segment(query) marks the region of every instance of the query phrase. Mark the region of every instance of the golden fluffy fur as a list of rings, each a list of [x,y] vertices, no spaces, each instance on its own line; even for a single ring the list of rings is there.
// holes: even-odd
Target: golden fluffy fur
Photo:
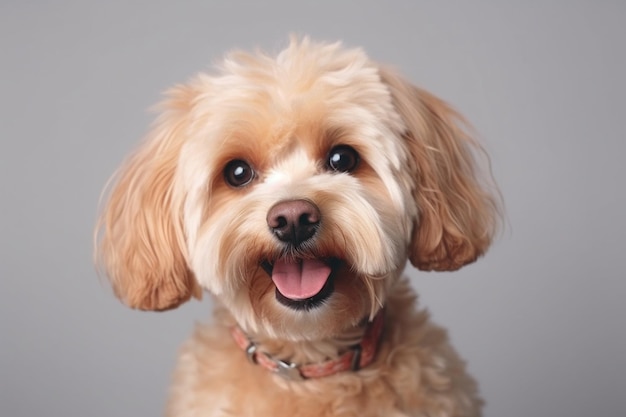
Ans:
[[[496,227],[497,209],[494,198],[477,169],[474,156],[482,151],[467,133],[463,119],[444,102],[371,61],[360,49],[345,49],[339,44],[316,44],[306,39],[295,39],[278,55],[230,53],[216,75],[199,74],[186,84],[173,88],[161,106],[162,113],[147,140],[118,172],[98,225],[97,261],[109,277],[116,295],[132,308],[159,310],[173,308],[205,289],[216,298],[215,324],[199,327],[181,352],[168,409],[169,416],[479,416],[481,405],[473,380],[465,373],[463,363],[449,345],[444,331],[431,324],[426,313],[416,308],[416,297],[401,274],[408,260],[422,270],[456,270],[486,252]],[[277,358],[299,364],[319,362],[337,357],[362,338],[368,321],[385,307],[385,329],[374,363],[363,369],[305,381],[289,381],[249,362],[230,336],[229,329],[236,324],[256,342],[259,349]],[[332,266],[332,291],[310,309],[279,302],[280,287],[267,266],[287,260],[303,264],[318,261]],[[320,212],[314,235],[302,243],[286,242],[272,229],[268,214],[279,202],[308,201]],[[356,156],[353,164],[339,170],[329,162],[329,156],[347,147]],[[229,179],[228,168],[233,161],[243,161],[251,174],[242,185]]]

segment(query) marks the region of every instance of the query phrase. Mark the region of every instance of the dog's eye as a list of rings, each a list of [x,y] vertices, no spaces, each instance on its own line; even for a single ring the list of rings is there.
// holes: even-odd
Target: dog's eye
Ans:
[[[345,145],[341,145],[335,147],[330,151],[327,162],[328,167],[333,171],[342,172],[351,172],[357,167],[359,160],[359,155],[352,147]]]
[[[247,162],[240,160],[233,160],[228,163],[224,169],[224,178],[228,184],[234,187],[240,187],[244,186],[248,184],[254,179],[255,173],[254,171]]]

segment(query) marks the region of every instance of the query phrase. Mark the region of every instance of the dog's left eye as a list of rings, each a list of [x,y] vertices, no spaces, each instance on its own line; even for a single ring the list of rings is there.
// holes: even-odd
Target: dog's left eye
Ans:
[[[224,178],[228,184],[234,187],[241,187],[246,185],[254,179],[255,173],[254,171],[248,163],[242,160],[233,160],[228,163],[224,169]]]
[[[331,170],[339,172],[351,172],[357,167],[359,160],[359,156],[356,150],[349,146],[345,145],[341,145],[333,148],[329,153],[327,165]]]

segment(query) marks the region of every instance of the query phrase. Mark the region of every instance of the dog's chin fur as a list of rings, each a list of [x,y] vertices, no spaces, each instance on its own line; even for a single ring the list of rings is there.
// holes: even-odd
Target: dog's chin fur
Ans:
[[[343,49],[340,44],[319,44],[297,38],[275,58],[264,54],[231,53],[215,75],[199,74],[188,83],[172,89],[160,107],[161,114],[149,138],[118,172],[97,229],[97,260],[110,279],[117,296],[133,308],[158,311],[172,308],[207,289],[217,299],[216,322],[212,327],[199,327],[181,356],[169,410],[171,416],[210,415],[333,416],[340,415],[478,415],[480,408],[473,381],[463,371],[462,363],[448,345],[444,333],[428,322],[426,314],[415,309],[415,297],[401,274],[408,260],[422,270],[456,270],[486,252],[496,227],[497,207],[490,184],[482,177],[475,159],[482,149],[467,135],[462,118],[442,101],[369,60],[360,49]],[[289,383],[248,362],[228,335],[228,328],[236,326],[255,339],[264,351],[285,360],[303,363],[335,358],[362,338],[368,322],[385,307],[385,331],[375,363],[365,369],[301,383]],[[319,300],[307,303],[281,297],[271,276],[272,264],[280,259],[314,259],[331,265],[332,273]],[[268,213],[276,204],[294,200],[311,202],[321,215],[313,236],[298,245],[281,241],[268,225]],[[332,169],[327,159],[336,146],[348,146],[358,153],[357,163],[343,172]],[[245,161],[254,172],[248,183],[237,186],[228,182],[225,169],[231,161]]]

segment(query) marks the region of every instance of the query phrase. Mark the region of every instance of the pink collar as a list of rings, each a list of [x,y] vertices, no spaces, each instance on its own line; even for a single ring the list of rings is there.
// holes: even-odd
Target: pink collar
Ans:
[[[300,380],[323,377],[350,370],[356,371],[371,364],[375,357],[384,327],[384,310],[381,309],[369,325],[361,342],[353,346],[346,352],[336,359],[318,363],[299,365],[274,358],[266,353],[258,351],[256,346],[237,325],[232,328],[231,333],[237,345],[247,353],[248,358],[252,363],[257,364],[290,380]]]

